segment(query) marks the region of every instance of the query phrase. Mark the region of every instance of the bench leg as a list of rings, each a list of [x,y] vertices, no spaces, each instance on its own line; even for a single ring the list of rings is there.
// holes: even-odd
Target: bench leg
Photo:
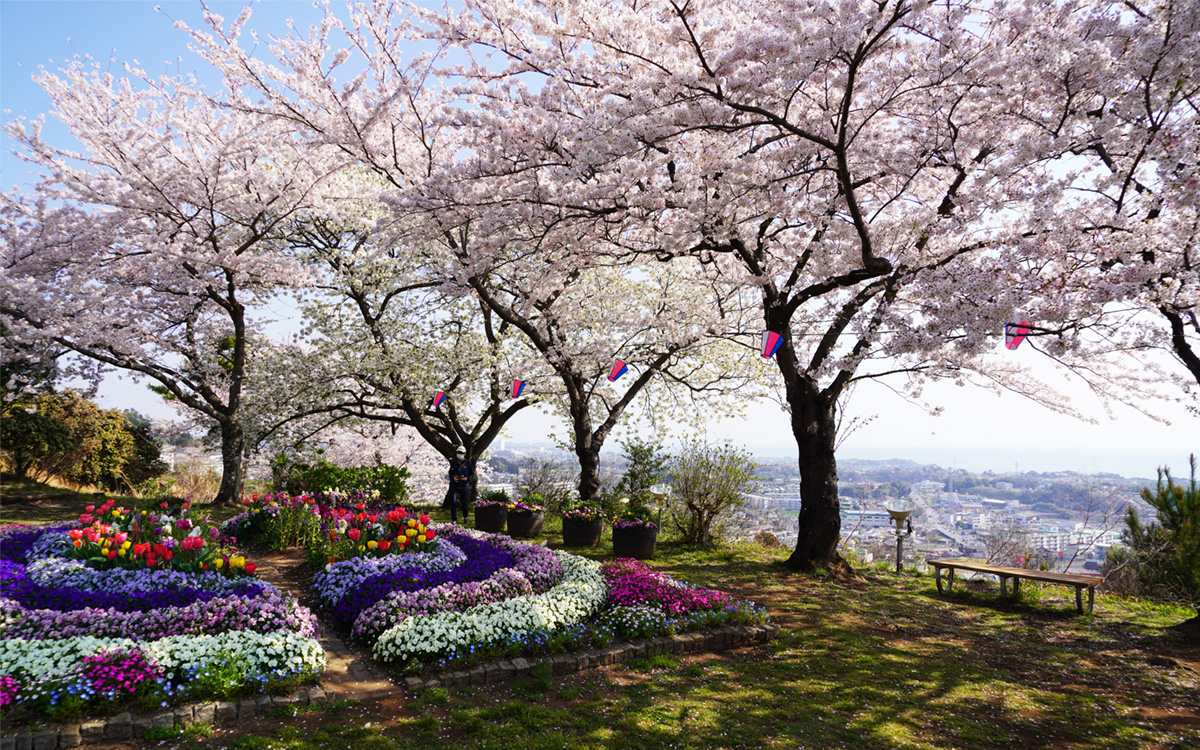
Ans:
[[[1088,586],[1088,612],[1091,614],[1093,610],[1095,586]]]
[[[955,570],[952,568],[948,570],[947,585],[946,587],[947,593],[951,592],[952,590],[953,583],[955,579]]]
[[[999,576],[1000,584],[1000,592],[1002,600],[1007,600],[1008,596],[1006,585],[1008,580],[1006,576],[1001,575]]]
[[[1075,586],[1075,609],[1079,610],[1079,614],[1083,615],[1083,586]],[[1091,604],[1091,597],[1089,595],[1088,599],[1088,603]],[[1090,586],[1089,588],[1089,594],[1090,594]]]
[[[939,595],[943,594],[943,583],[941,575],[942,571],[941,567],[935,566],[935,579]]]
[[[1014,597],[1017,597],[1019,594],[1020,583],[1020,579],[1014,577],[1012,580],[1012,592]]]

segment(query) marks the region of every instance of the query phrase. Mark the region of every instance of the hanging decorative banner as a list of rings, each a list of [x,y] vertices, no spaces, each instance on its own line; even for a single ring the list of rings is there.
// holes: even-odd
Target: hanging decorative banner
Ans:
[[[514,379],[512,386],[512,398],[515,399],[519,398],[523,392],[526,384],[523,380]]]
[[[437,409],[444,400],[446,396],[445,392],[438,390],[433,400],[432,407],[433,409]]]
[[[782,341],[782,336],[776,332],[770,331],[764,331],[762,335],[762,358],[766,359],[772,357],[781,345]]]
[[[1016,350],[1029,332],[1029,321],[1022,320],[1020,324],[1005,323],[1005,345],[1008,350]]]
[[[625,362],[618,359],[616,359],[610,371],[608,378],[609,382],[614,382],[619,378],[626,373],[628,368]]]

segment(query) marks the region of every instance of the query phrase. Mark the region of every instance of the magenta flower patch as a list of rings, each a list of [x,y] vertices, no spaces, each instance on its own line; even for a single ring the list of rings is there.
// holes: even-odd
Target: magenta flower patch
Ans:
[[[675,581],[666,575],[652,570],[644,563],[630,558],[618,558],[604,563],[602,571],[609,588],[609,604],[617,606],[657,606],[669,615],[679,615],[698,611],[720,609],[733,602],[730,595],[721,591],[694,588]]]

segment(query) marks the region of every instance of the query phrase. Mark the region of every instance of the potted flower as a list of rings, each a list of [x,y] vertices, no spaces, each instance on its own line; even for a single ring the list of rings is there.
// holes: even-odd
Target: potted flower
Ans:
[[[563,538],[564,546],[575,547],[595,546],[599,541],[603,528],[603,521],[599,510],[591,507],[583,506],[565,511],[562,516]]]
[[[545,509],[541,503],[545,501],[536,493],[530,493],[518,501],[507,506],[507,512],[508,532],[510,536],[524,538],[536,536],[541,533],[544,521]]]
[[[653,559],[659,525],[650,519],[651,515],[649,509],[644,506],[633,506],[613,523],[613,557],[629,557],[637,559]]]
[[[477,530],[494,533],[499,533],[504,531],[506,525],[509,500],[507,493],[500,491],[489,491],[482,494],[480,498],[474,504],[475,519],[474,526]]]

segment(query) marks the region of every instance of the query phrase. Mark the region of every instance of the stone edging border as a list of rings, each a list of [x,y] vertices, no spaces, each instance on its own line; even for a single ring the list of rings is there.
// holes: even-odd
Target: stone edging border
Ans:
[[[654,637],[637,641],[616,643],[604,649],[576,652],[537,659],[516,658],[483,664],[467,669],[446,672],[428,677],[407,677],[402,685],[408,693],[439,687],[452,688],[501,682],[526,676],[542,663],[550,665],[553,675],[560,676],[595,667],[617,664],[653,654],[680,654],[704,652],[716,652],[772,640],[781,630],[776,623],[746,626],[730,626],[691,633]]]
[[[621,663],[652,654],[716,652],[772,640],[781,629],[774,624],[747,626],[730,626],[704,631],[618,643],[606,648],[530,660],[522,658],[485,663],[466,669],[446,672],[427,677],[408,677],[403,680],[402,689],[410,693],[430,688],[493,684],[527,676],[541,663],[549,664],[553,675],[564,675],[595,667]],[[339,698],[336,693],[314,686],[285,696],[261,696],[256,699],[188,704],[158,713],[134,716],[127,712],[109,718],[21,733],[0,738],[0,750],[50,750],[76,747],[108,740],[124,740],[142,737],[150,728],[184,728],[197,724],[223,724],[262,715],[276,707],[318,704]]]

